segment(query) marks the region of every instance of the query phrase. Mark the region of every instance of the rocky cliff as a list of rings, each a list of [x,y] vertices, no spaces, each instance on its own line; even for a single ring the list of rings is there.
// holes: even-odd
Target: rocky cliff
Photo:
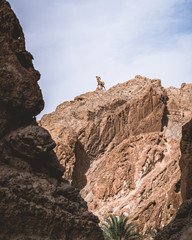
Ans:
[[[167,239],[172,240],[191,240],[192,238],[192,154],[191,156],[192,150],[192,119],[191,121],[184,125],[182,129],[182,136],[180,148],[181,150],[181,157],[180,161],[181,173],[181,193],[184,201],[180,207],[179,210],[176,215],[175,219],[174,219],[156,236],[155,240],[163,240]]]
[[[36,239],[88,240],[92,239],[99,240],[104,239],[98,224],[98,218],[88,211],[87,204],[81,197],[78,190],[71,186],[68,181],[62,179],[64,168],[59,162],[53,150],[55,144],[47,130],[37,125],[35,117],[43,108],[44,103],[42,98],[41,91],[37,83],[40,77],[39,72],[34,69],[32,62],[32,55],[25,50],[25,44],[23,32],[18,20],[10,7],[9,3],[4,0],[0,0],[0,240],[38,240]]]
[[[192,84],[182,84],[180,89],[171,87],[167,89],[162,88],[160,79],[149,79],[138,75],[133,79],[115,86],[106,91],[98,90],[78,96],[73,101],[60,104],[55,112],[43,116],[39,124],[49,130],[56,143],[55,150],[59,160],[66,169],[64,175],[72,184],[81,190],[81,194],[88,204],[90,210],[99,217],[102,222],[110,213],[119,214],[123,212],[133,220],[139,223],[140,228],[145,232],[168,224],[175,216],[177,210],[182,202],[180,187],[181,174],[179,164],[180,154],[180,140],[182,136],[182,126],[191,119],[192,108],[189,104],[192,100]]]

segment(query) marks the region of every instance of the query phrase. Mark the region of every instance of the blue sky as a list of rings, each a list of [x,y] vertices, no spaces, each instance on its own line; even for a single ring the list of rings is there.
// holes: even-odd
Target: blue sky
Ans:
[[[41,78],[39,83],[42,90],[45,102],[45,108],[41,115],[55,110],[56,106],[67,100],[72,100],[76,96],[86,92],[95,90],[97,86],[95,75],[99,75],[105,83],[107,89],[115,84],[129,80],[138,74],[151,78],[157,78],[161,79],[163,87],[167,87],[171,86],[180,87],[181,82],[192,83],[192,0],[53,0],[9,0],[10,3],[21,23],[25,34],[27,50],[31,52],[34,57],[34,67],[41,72]]]

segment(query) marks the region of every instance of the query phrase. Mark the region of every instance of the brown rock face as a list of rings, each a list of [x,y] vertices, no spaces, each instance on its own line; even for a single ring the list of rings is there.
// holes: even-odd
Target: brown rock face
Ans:
[[[181,150],[182,155],[180,160],[181,174],[181,192],[183,199],[184,200],[192,198],[192,120],[182,127],[182,131]]]
[[[137,78],[127,82],[116,86],[105,92],[99,90],[94,92],[85,94],[77,97],[75,101],[69,102],[59,105],[54,113],[46,115],[42,118],[40,124],[49,130],[57,144],[56,151],[59,159],[66,169],[65,176],[70,180],[74,181],[75,174],[73,170],[83,156],[83,164],[80,162],[80,167],[84,169],[82,175],[86,172],[92,160],[93,159],[111,150],[125,139],[129,138],[131,136],[154,131],[161,131],[164,119],[164,114],[166,98],[165,92],[162,88],[159,81],[147,79]],[[85,187],[77,185],[80,188]],[[78,177],[78,182],[81,181]]]
[[[18,21],[13,12],[11,12],[9,4],[6,1],[2,0],[0,2],[1,9],[0,18],[0,79],[0,109],[1,113],[0,120],[0,135],[1,137],[11,129],[16,127],[21,126],[30,122],[32,117],[38,114],[43,108],[44,104],[39,86],[38,87],[37,81],[39,80],[40,76],[39,72],[34,69],[32,62],[33,57],[30,53],[25,50],[25,46],[24,37],[23,33]],[[14,124],[12,123],[14,118]]]
[[[181,89],[171,88],[164,90],[159,79],[149,79],[138,75],[133,79],[125,83],[116,85],[107,91],[98,90],[78,96],[72,102],[65,102],[57,107],[56,111],[43,117],[39,124],[49,130],[56,143],[55,150],[59,160],[66,169],[65,176],[73,185],[81,189],[81,194],[88,204],[90,210],[99,217],[102,222],[110,213],[118,214],[123,213],[129,216],[131,220],[137,221],[143,232],[168,224],[175,216],[182,201],[180,189],[180,170],[179,166],[180,152],[179,147],[182,134],[182,126],[187,122],[192,111],[192,107],[188,105],[188,100],[192,100],[192,84],[184,85]]]
[[[8,4],[5,0],[0,0],[0,240],[33,240],[42,239],[83,240],[102,240],[103,238],[101,230],[98,226],[98,218],[88,211],[87,205],[80,195],[78,190],[71,186],[68,181],[62,179],[64,168],[59,162],[53,150],[55,144],[47,130],[37,125],[34,116],[42,110],[43,106],[43,101],[40,89],[37,83],[40,75],[33,67],[31,54],[25,50],[24,36],[18,20]]]
[[[183,126],[182,131],[182,136],[180,148],[181,148],[181,157],[180,161],[181,173],[181,193],[184,200],[185,200],[182,204],[179,210],[176,215],[175,219],[172,221],[165,227],[163,229],[156,237],[155,240],[163,240],[167,239],[172,240],[191,240],[192,232],[192,180],[191,182],[192,170],[191,166],[192,164],[192,160],[191,156],[192,150],[192,121],[191,119],[188,123]]]
[[[163,134],[155,133],[143,134],[125,140],[105,156],[96,162],[89,170],[87,174],[88,177],[87,186],[83,189],[82,194],[89,203],[89,209],[99,216],[100,216],[102,220],[107,217],[109,213],[114,213],[118,215],[122,212],[128,216],[133,220],[138,222],[145,232],[150,227],[154,229],[163,224],[167,224],[175,213],[175,209],[179,207],[181,200],[179,188],[180,182],[177,176],[181,176],[178,165],[178,155],[177,151],[178,145],[174,140],[166,139]],[[96,172],[100,169],[99,174]],[[89,195],[85,195],[87,191]]]

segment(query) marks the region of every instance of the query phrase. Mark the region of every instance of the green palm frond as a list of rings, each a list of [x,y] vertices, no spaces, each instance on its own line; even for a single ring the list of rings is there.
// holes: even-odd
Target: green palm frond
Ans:
[[[112,214],[105,220],[105,224],[104,222],[101,227],[103,231],[105,240],[134,240],[143,239],[144,235],[142,235],[135,231],[135,226],[136,228],[137,224],[132,222],[133,223],[127,223],[129,219],[129,218],[122,214],[118,217]]]

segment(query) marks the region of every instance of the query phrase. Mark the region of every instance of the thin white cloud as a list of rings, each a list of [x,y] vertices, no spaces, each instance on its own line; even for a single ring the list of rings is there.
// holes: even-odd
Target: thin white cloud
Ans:
[[[178,87],[184,82],[190,82],[192,73],[191,63],[192,41],[191,9],[192,5],[192,0],[119,0],[77,0],[73,1],[61,0],[52,1],[44,0],[33,1],[19,0],[10,0],[23,24],[25,34],[29,51],[31,51],[35,58],[34,62],[37,69],[41,71],[42,77],[40,82],[46,103],[45,112],[53,111],[57,105],[66,100],[72,99],[77,95],[89,91],[93,91],[96,87],[96,81],[95,76],[99,74],[106,83],[107,88],[119,82],[123,82],[133,77],[137,74],[145,75],[151,78],[160,78],[165,87],[172,85]]]
[[[153,78],[160,78],[164,87],[174,86],[175,87],[180,87],[181,83],[184,82],[188,83],[192,83],[191,76],[192,70],[191,72],[192,60],[192,34],[184,36],[180,36],[175,40],[176,42],[173,47],[155,51],[150,54],[146,55],[141,55],[133,62],[131,67],[132,71],[132,75],[136,74],[139,68],[140,74],[146,76]]]

